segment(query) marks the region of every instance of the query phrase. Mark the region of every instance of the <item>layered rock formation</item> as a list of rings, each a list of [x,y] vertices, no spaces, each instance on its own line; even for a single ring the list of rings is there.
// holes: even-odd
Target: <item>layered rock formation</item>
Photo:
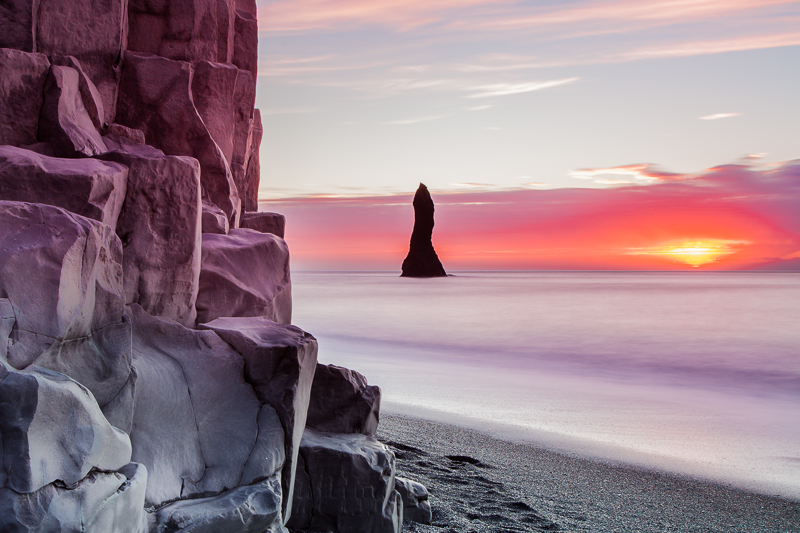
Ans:
[[[257,17],[255,0],[14,0],[0,3],[0,454],[0,531],[180,532],[286,532],[286,524],[306,530],[368,533],[401,530],[405,504],[407,517],[424,521],[426,491],[418,485],[394,478],[394,455],[373,437],[379,418],[380,390],[355,371],[317,364],[317,340],[291,323],[291,276],[282,215],[248,212],[257,209],[261,118],[254,106],[257,65]]]
[[[412,235],[410,241],[410,247],[409,252],[402,265],[402,277],[419,277],[423,278],[434,277],[443,277],[447,275],[434,249],[432,242],[432,234],[434,226],[434,204],[427,188],[424,184],[420,183],[413,200],[415,219]]]

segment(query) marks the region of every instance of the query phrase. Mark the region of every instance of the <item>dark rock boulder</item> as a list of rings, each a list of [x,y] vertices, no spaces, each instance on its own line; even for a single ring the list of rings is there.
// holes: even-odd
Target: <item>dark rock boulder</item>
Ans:
[[[281,214],[268,212],[249,212],[243,213],[240,226],[241,228],[250,229],[263,233],[270,233],[282,238],[284,238],[285,228],[285,216]]]
[[[399,477],[395,477],[395,486],[403,501],[403,519],[424,524],[431,524],[432,520],[432,510],[428,498],[429,494],[425,486],[421,484],[405,478]]]
[[[314,377],[307,419],[306,426],[324,432],[347,434],[352,433],[359,433],[367,435],[374,435],[378,427],[381,395],[380,388],[376,386],[369,386],[365,377],[361,373],[338,366],[318,364]]]
[[[61,157],[74,157],[78,154],[88,156],[104,153],[107,149],[89,114],[84,105],[80,90],[80,74],[74,68],[55,65],[51,65],[44,89],[44,101],[40,117],[38,136],[41,141],[49,142],[55,154]]]
[[[236,0],[234,48],[232,62],[238,67],[250,71],[255,79],[257,75],[258,53],[258,32],[257,9],[256,0]]]
[[[18,146],[36,143],[37,139],[40,112],[42,107],[45,82],[49,71],[50,63],[45,55],[30,53],[0,47],[0,120],[0,144]],[[8,5],[4,2],[0,6],[0,40],[9,29],[3,22],[2,11]],[[14,3],[10,3],[8,8],[13,7]]]
[[[402,277],[442,277],[447,275],[434,249],[432,242],[432,234],[434,226],[434,205],[427,187],[421,182],[413,201],[415,216],[414,226],[410,242],[409,252],[402,265]]]
[[[307,428],[303,436],[298,467],[298,476],[293,499],[293,512],[287,524],[291,528],[340,533],[398,533],[402,530],[403,502],[395,487],[395,458],[392,452],[373,437],[357,434],[340,435],[320,432]]]

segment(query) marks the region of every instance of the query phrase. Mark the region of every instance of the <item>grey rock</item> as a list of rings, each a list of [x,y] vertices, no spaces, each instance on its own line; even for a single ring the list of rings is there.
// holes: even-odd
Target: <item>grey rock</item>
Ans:
[[[0,436],[2,440],[2,468],[0,472],[0,486],[18,493],[32,493],[58,480],[68,486],[79,482],[92,470],[117,471],[131,461],[131,444],[127,435],[109,424],[90,392],[79,383],[59,373],[35,367],[20,371],[15,370],[4,362],[0,362]]]
[[[200,170],[197,161],[188,157],[166,156],[143,145],[123,145],[122,149],[132,148],[126,152],[111,152],[103,155],[101,159],[126,165],[129,169],[125,202],[117,227],[117,233],[123,244],[123,258],[125,299],[127,304],[138,303],[150,314],[175,320],[185,325],[193,325],[195,321],[195,303],[199,286],[201,242],[201,225]]]
[[[71,0],[67,2],[60,0],[40,0],[32,2],[36,7],[36,51],[52,55],[73,56],[79,60],[83,69],[95,85],[102,99],[105,116],[103,122],[109,123],[113,121],[116,111],[119,59],[125,48],[128,28],[127,19],[127,0]]]
[[[285,242],[277,236],[246,229],[231,229],[229,235],[203,234],[200,280],[200,288],[197,299],[197,323],[203,323],[222,317],[264,316],[275,322],[291,323],[291,284],[289,268],[289,253]]]
[[[286,533],[281,517],[281,495],[280,474],[276,474],[268,479],[252,485],[239,487],[214,497],[179,501],[163,507],[156,512],[157,525],[154,529],[154,533],[175,533],[179,532],[208,533],[234,532],[239,533]]]
[[[8,146],[0,146],[0,199],[45,204],[61,207],[76,214],[105,223],[115,229],[125,196],[129,168],[123,165],[103,162],[91,159],[63,159],[44,156],[25,149]]]
[[[317,340],[297,327],[274,323],[263,316],[240,318],[220,318],[198,327],[212,330],[244,358],[246,380],[251,383],[260,401],[273,407],[277,413],[285,432],[286,465],[283,470],[284,516],[290,517],[293,488],[295,484],[296,464],[306,419],[313,378],[317,363]]]
[[[282,439],[282,431],[276,417],[263,414],[261,404],[244,377],[244,360],[213,332],[191,330],[171,321],[149,316],[135,304],[131,309],[134,321],[133,352],[136,372],[135,401],[131,438],[134,460],[145,465],[150,473],[146,498],[148,506],[156,506],[179,498],[214,495],[239,486],[247,466],[248,481],[264,479],[276,473],[283,465],[282,449],[278,448],[271,457],[264,449],[264,440],[274,431]],[[254,450],[265,460],[257,464],[248,464]]]
[[[229,233],[230,228],[228,219],[224,212],[212,203],[204,200],[202,202],[202,233],[210,233],[226,235]]]
[[[192,64],[149,55],[129,52],[124,55],[116,121],[128,127],[143,131],[149,143],[169,155],[190,156],[199,160],[201,168],[201,182],[205,196],[225,212],[234,227],[238,226],[241,204],[230,167],[220,146],[216,143],[194,104],[191,87],[193,71]]]
[[[359,373],[339,366],[318,364],[314,376],[306,425],[318,431],[343,434],[352,433],[360,433],[373,436],[378,428],[381,392],[379,387],[368,385],[366,377]]]
[[[44,89],[44,101],[40,117],[38,136],[40,140],[50,143],[57,155],[64,157],[73,157],[77,154],[89,156],[95,155],[108,151],[99,133],[95,127],[85,107],[79,90],[80,78],[78,71],[70,67],[51,65]]]
[[[37,141],[39,117],[43,102],[43,95],[50,64],[45,55],[30,53],[4,48],[0,48],[0,114],[0,144],[19,146],[32,144]],[[20,0],[0,4],[0,38],[0,45],[4,45],[4,40],[13,27],[4,20],[3,16],[16,16],[27,11],[23,8],[25,3]],[[27,12],[32,8],[28,1]]]
[[[54,55],[50,57],[51,64],[56,65],[70,67],[76,70],[79,76],[79,90],[84,107],[89,115],[96,129],[99,131],[104,127],[105,121],[105,113],[102,98],[93,82],[84,71],[79,61],[75,58],[71,56],[62,56]]]
[[[0,298],[0,360],[6,361],[7,357],[9,338],[12,331],[15,320],[13,307],[9,299],[5,298]]]
[[[79,381],[90,389],[101,406],[111,400],[126,382],[130,371],[130,324],[124,319],[124,295],[122,283],[122,246],[111,227],[52,206],[19,202],[0,201],[0,291],[8,300],[15,318],[7,349],[7,361],[18,370],[34,364],[62,372]]]
[[[6,488],[0,489],[0,530],[29,533],[39,532],[98,533],[147,533],[147,517],[143,507],[148,473],[142,465],[131,463],[114,473],[92,472],[73,486],[66,487],[61,484],[49,484],[35,492],[27,494],[20,494]]]
[[[402,477],[395,477],[395,488],[399,493],[403,501],[403,519],[424,524],[431,524],[432,520],[432,510],[428,498],[429,494],[424,485]]]
[[[250,229],[264,233],[271,233],[279,237],[284,238],[285,228],[285,216],[277,213],[263,212],[248,212],[242,214],[240,226],[242,228]]]
[[[304,434],[300,451],[302,459],[297,466],[302,472],[294,492],[293,513],[286,526],[292,528],[339,533],[398,533],[402,530],[403,502],[395,488],[395,458],[391,451],[373,437],[357,434],[342,435],[320,432],[307,428]]]

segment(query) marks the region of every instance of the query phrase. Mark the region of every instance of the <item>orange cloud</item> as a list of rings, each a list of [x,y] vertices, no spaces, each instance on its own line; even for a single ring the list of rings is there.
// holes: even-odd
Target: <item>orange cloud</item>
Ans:
[[[800,161],[767,170],[758,170],[742,165],[724,165],[685,179],[603,189],[561,189],[437,194],[432,191],[437,210],[433,244],[447,269],[740,269],[776,258],[791,259],[800,247],[800,216],[796,213],[800,197]],[[287,215],[287,237],[296,269],[398,269],[407,250],[413,219],[410,195],[352,198],[300,198],[262,204],[260,209],[278,211]]]

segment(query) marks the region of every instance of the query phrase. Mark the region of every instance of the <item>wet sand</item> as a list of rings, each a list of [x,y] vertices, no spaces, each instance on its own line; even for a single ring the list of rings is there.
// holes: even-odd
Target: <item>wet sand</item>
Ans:
[[[556,453],[533,445],[508,442],[486,434],[445,424],[390,414],[382,414],[377,437],[394,451],[398,459],[398,475],[421,482],[428,488],[433,512],[433,525],[422,525],[406,522],[404,531],[416,533],[484,533],[552,531],[605,533],[620,532],[673,532],[800,533],[800,502],[756,494],[708,482]]]

